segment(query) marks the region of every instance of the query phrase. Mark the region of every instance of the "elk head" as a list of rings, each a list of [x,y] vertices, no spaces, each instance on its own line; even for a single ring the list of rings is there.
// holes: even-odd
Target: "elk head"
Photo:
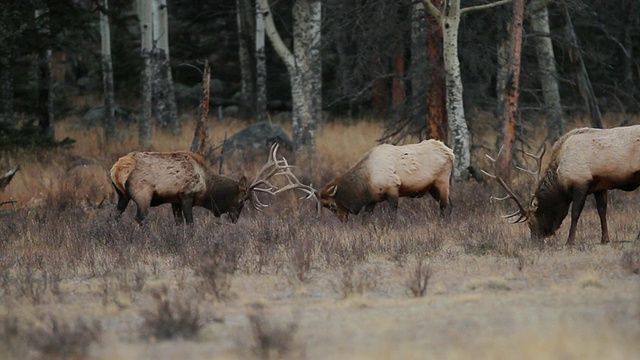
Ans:
[[[321,191],[319,196],[321,206],[328,209],[332,212],[338,217],[341,222],[347,222],[349,211],[343,207],[338,203],[336,199],[336,195],[338,190],[338,185],[334,183],[328,183]]]
[[[535,177],[537,190],[532,196],[528,204],[524,204],[507,184],[501,176],[497,175],[496,164],[502,152],[503,148],[500,149],[496,158],[486,155],[490,162],[492,167],[493,173],[489,173],[484,170],[481,170],[483,174],[497,181],[507,194],[502,197],[491,196],[491,200],[503,201],[509,199],[513,200],[518,209],[512,213],[502,217],[508,219],[510,223],[522,223],[526,222],[530,229],[532,239],[540,239],[552,235],[557,229],[551,221],[542,212],[538,211],[539,207],[538,198],[537,194],[540,188],[540,183],[542,162],[542,158],[546,150],[544,146],[540,153],[536,155],[526,152],[524,153],[537,161],[537,171],[532,171],[519,167],[515,167]]]

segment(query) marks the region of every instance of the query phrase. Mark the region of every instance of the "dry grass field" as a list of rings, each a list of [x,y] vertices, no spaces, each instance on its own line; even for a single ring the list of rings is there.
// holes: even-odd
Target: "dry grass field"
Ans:
[[[397,222],[384,222],[381,205],[367,222],[357,217],[342,225],[329,211],[317,217],[312,203],[287,194],[269,201],[273,205],[260,213],[246,206],[237,225],[196,207],[193,227],[175,226],[169,205],[154,208],[141,228],[134,221],[135,204],[130,204],[120,221],[115,219],[115,204],[107,171],[116,159],[136,147],[135,128],[124,130],[118,144],[103,144],[96,129],[82,130],[70,119],[57,125],[58,134],[79,140],[73,149],[36,153],[0,153],[0,172],[18,163],[23,167],[0,196],[0,200],[17,199],[17,208],[4,205],[0,214],[0,359],[282,359],[640,359],[640,241],[633,241],[640,230],[640,194],[614,191],[609,198],[610,244],[601,245],[598,217],[591,198],[581,217],[575,247],[564,247],[569,222],[543,244],[530,243],[526,225],[508,225],[501,217],[512,205],[487,201],[499,190],[491,184],[471,182],[452,185],[453,213],[441,218],[432,198],[401,199]],[[381,132],[379,123],[345,121],[325,125],[318,134],[319,165],[313,179],[316,187],[346,168],[375,143]],[[187,149],[194,129],[188,125],[180,139],[157,133],[153,139],[157,150]],[[213,143],[243,127],[241,121],[210,122]],[[265,158],[253,163],[225,163],[227,176],[238,178],[245,172],[250,178]],[[516,190],[523,195],[530,192],[530,182],[524,176],[516,182]],[[474,153],[476,163],[482,166],[483,147]],[[622,120],[609,117],[608,122],[615,125]]]

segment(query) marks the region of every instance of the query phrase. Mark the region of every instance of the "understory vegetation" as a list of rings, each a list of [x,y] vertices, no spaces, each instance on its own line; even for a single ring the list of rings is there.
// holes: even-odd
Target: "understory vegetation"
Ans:
[[[317,217],[314,204],[289,193],[267,201],[272,205],[260,213],[246,205],[236,225],[196,207],[193,226],[175,226],[169,205],[154,208],[141,227],[134,221],[135,203],[118,220],[107,170],[118,157],[135,148],[134,140],[100,148],[97,133],[75,133],[62,125],[60,132],[78,140],[74,148],[38,153],[3,153],[0,160],[3,167],[20,163],[22,169],[0,197],[19,200],[15,209],[5,206],[0,215],[0,358],[212,358],[329,358],[333,356],[387,358],[476,358],[478,348],[490,358],[507,357],[515,349],[526,358],[601,358],[602,354],[625,358],[640,351],[640,244],[633,241],[640,228],[637,221],[639,209],[636,193],[613,192],[610,197],[609,223],[612,244],[599,245],[599,223],[593,204],[587,204],[578,229],[577,246],[565,248],[566,224],[544,243],[531,242],[525,225],[510,225],[500,218],[513,204],[489,202],[491,195],[502,195],[492,183],[472,181],[452,185],[453,213],[442,217],[433,198],[401,199],[397,222],[383,221],[383,203],[369,220],[355,215],[344,225],[328,210]],[[326,124],[319,134],[319,162],[313,183],[316,188],[344,170],[375,142],[380,125],[368,122],[352,124]],[[225,164],[226,175],[236,178],[245,173],[250,177],[266,158]],[[190,141],[156,133],[157,150],[184,149]],[[241,123],[212,123],[213,143],[228,129],[237,129]],[[515,180],[515,190],[529,195],[531,180],[524,176]],[[554,340],[559,333],[568,335],[564,340]]]

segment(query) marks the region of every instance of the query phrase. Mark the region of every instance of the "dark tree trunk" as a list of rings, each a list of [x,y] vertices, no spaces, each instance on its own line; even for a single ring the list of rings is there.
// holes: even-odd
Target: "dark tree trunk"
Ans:
[[[404,79],[405,67],[404,48],[402,40],[399,40],[396,45],[395,53],[394,58],[393,73],[392,86],[392,105],[393,109],[397,109],[404,103],[405,99],[405,92]]]
[[[8,54],[0,57],[0,121],[5,121],[12,125],[15,121],[13,106],[13,76],[10,57]]]
[[[371,96],[372,106],[376,115],[381,117],[386,115],[389,108],[389,97],[390,93],[388,79],[384,76],[387,72],[382,60],[378,59],[374,59],[373,62],[374,66],[372,67]]]
[[[37,73],[38,81],[38,96],[37,100],[38,118],[38,124],[43,134],[53,138],[55,137],[53,110],[52,84],[51,61],[51,49],[46,49],[41,51],[38,57],[38,69]]]
[[[509,181],[511,174],[511,166],[513,155],[513,147],[515,140],[515,132],[518,116],[519,85],[522,41],[522,34],[524,7],[524,0],[513,0],[512,20],[510,28],[510,39],[508,75],[505,88],[504,105],[504,124],[502,133],[503,137],[502,143],[504,154],[500,165],[503,176]]]
[[[238,45],[241,75],[241,99],[242,117],[252,117],[255,113],[255,71],[256,67],[255,60],[255,54],[252,50],[255,42],[253,37],[255,33],[255,12],[249,0],[236,0],[238,35]]]
[[[443,41],[442,34],[442,28],[437,19],[430,15],[427,15],[427,31],[426,36],[427,58],[429,66],[430,79],[427,97],[427,112],[428,134],[429,138],[435,139],[443,141],[447,141],[447,130],[446,93],[446,85],[444,75],[444,63],[442,51],[442,45]],[[439,9],[440,0],[431,0],[434,6]]]

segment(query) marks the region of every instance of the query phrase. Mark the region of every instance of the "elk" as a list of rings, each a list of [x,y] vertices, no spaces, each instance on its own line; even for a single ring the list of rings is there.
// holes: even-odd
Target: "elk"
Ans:
[[[260,192],[275,195],[284,191],[298,189],[307,194],[306,198],[315,197],[315,192],[311,187],[300,183],[290,169],[291,167],[283,156],[279,161],[276,154],[279,145],[274,144],[271,148],[267,162],[259,171],[254,181],[250,185],[244,175],[238,181],[216,174],[206,163],[201,155],[186,151],[172,152],[132,152],[120,158],[111,169],[111,179],[118,197],[117,209],[119,217],[132,199],[137,205],[136,219],[140,224],[148,214],[149,208],[167,203],[171,204],[174,217],[177,223],[182,223],[184,218],[188,224],[193,222],[192,207],[199,206],[208,209],[217,217],[227,213],[231,222],[236,223],[247,200],[259,211],[268,206],[260,201],[256,193]],[[288,181],[287,185],[279,188],[269,181],[274,176],[282,176]]]
[[[421,197],[428,193],[439,203],[442,213],[450,203],[449,190],[451,172],[453,167],[454,157],[453,151],[441,142],[436,140],[426,140],[416,144],[397,146],[386,144],[379,145],[369,150],[350,168],[343,174],[333,179],[322,188],[319,195],[321,205],[335,213],[342,222],[347,222],[349,214],[357,215],[364,206],[366,213],[371,213],[379,202],[387,200],[392,209],[394,218],[397,211],[399,197]]]
[[[640,125],[607,129],[585,128],[574,129],[555,142],[546,166],[542,171],[542,158],[544,151],[538,156],[530,155],[537,158],[537,171],[529,173],[536,175],[537,181],[536,189],[528,206],[524,205],[501,177],[495,175],[495,163],[497,159],[487,156],[493,164],[494,174],[484,173],[497,181],[508,194],[500,200],[513,199],[519,209],[505,218],[513,219],[512,223],[527,222],[531,232],[531,237],[538,240],[553,235],[561,225],[568,213],[571,204],[571,224],[566,245],[574,245],[577,223],[588,195],[593,193],[601,226],[601,243],[609,243],[609,237],[606,217],[607,207],[607,191],[617,189],[631,192],[640,186]]]

